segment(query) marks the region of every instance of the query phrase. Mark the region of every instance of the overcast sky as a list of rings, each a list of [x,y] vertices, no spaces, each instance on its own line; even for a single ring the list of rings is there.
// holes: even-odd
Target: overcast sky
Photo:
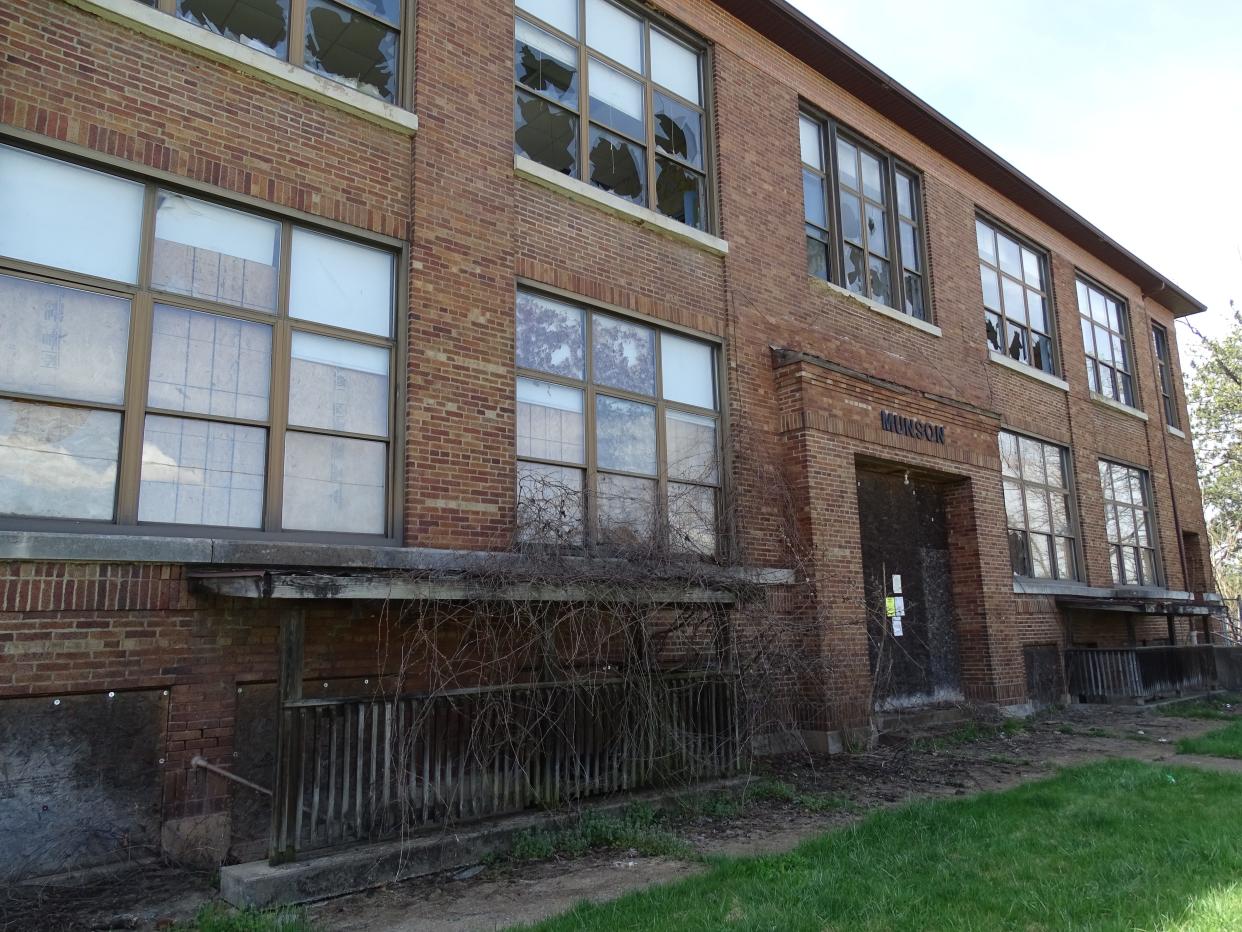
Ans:
[[[1231,297],[1242,306],[1242,0],[938,0],[929,4],[908,0],[791,0],[831,32],[983,142],[1163,274],[1207,304],[1209,310],[1191,320],[1204,331],[1221,332]],[[1195,340],[1179,327],[1184,352]]]

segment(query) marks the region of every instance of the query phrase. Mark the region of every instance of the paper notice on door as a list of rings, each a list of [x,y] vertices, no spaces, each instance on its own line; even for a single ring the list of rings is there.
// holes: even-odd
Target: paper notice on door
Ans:
[[[902,577],[899,575],[892,575],[892,592],[897,595],[899,595],[903,593],[902,584]]]
[[[903,616],[906,614],[904,597],[898,596],[893,599],[894,607],[892,615],[899,617]]]
[[[886,597],[886,615],[891,618],[897,614],[897,599],[893,597]]]
[[[895,637],[903,637],[903,616],[898,615],[892,618],[892,630]]]

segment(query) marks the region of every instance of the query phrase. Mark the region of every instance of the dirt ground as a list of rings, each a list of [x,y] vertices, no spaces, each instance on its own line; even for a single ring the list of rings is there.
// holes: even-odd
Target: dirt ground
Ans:
[[[832,756],[794,755],[756,762],[754,775],[791,783],[803,793],[829,794],[848,804],[828,813],[813,813],[795,802],[753,801],[737,816],[693,818],[676,826],[679,833],[701,854],[738,856],[787,851],[808,837],[861,818],[871,810],[918,799],[962,795],[1002,789],[1050,775],[1060,767],[1116,756],[1210,767],[1242,773],[1242,761],[1176,756],[1177,740],[1219,727],[1219,721],[1167,717],[1150,706],[1077,706],[1049,712],[1020,731],[961,741],[960,726],[944,726],[941,737],[890,740],[868,753]],[[563,912],[582,899],[606,900],[649,885],[676,879],[703,869],[702,864],[615,851],[562,860],[522,863],[505,862],[391,885],[311,906],[307,913],[318,928],[334,932],[458,932],[499,929]],[[188,918],[214,895],[213,876],[154,863],[130,869],[105,871],[61,885],[13,885],[0,889],[0,931],[41,930],[72,932],[119,929],[158,930]]]

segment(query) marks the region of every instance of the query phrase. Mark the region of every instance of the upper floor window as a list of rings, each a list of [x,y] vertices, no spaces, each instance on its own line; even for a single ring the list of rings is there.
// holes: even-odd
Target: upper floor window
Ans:
[[[405,0],[140,0],[166,12],[262,52],[316,72],[380,99],[398,103],[403,95],[401,91],[403,51],[411,39],[403,34]]]
[[[800,132],[808,271],[813,276],[841,284],[856,293],[922,320],[928,320],[928,307],[920,182],[919,174],[849,134],[832,120],[824,120],[801,114]]]
[[[1158,586],[1151,501],[1151,493],[1147,474],[1139,469],[1101,460],[1099,466],[1106,516],[1112,578],[1117,585]]]
[[[1070,468],[1068,451],[1061,447],[1004,431],[999,437],[1004,494],[1012,565],[1015,576],[1055,579],[1077,579],[1077,528],[1070,491]]]
[[[1047,373],[1055,373],[1052,334],[1052,317],[1049,294],[1046,256],[988,220],[976,218],[976,232],[987,337],[990,349]]]
[[[701,49],[631,6],[602,0],[518,0],[515,21],[515,152],[571,177],[587,180],[594,186],[696,228],[708,229],[706,122]]]
[[[1077,282],[1077,295],[1090,391],[1133,407],[1135,403],[1126,309],[1122,302],[1094,284],[1079,278]]]
[[[0,146],[0,349],[7,363],[0,371],[0,519],[57,519],[135,525],[230,529],[387,535],[392,533],[391,502],[395,277],[394,253],[313,229],[7,146]]]
[[[520,539],[544,543],[595,544],[624,548],[669,547],[675,551],[715,555],[721,482],[719,393],[717,383],[717,352],[713,344],[526,291],[519,291],[516,308],[518,529]]]
[[[1178,430],[1181,425],[1172,366],[1168,333],[1166,329],[1158,324],[1152,324],[1153,346],[1158,366],[1161,396],[1167,425]]]

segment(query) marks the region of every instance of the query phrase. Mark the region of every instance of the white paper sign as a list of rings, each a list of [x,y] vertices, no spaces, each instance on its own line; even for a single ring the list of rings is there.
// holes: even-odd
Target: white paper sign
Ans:
[[[898,615],[893,617],[892,622],[893,630],[893,634],[895,637],[899,637],[903,636],[902,616]]]
[[[905,606],[904,597],[898,596],[894,598],[894,610],[892,614],[899,617],[905,615]]]
[[[902,577],[899,575],[892,575],[892,592],[896,595],[900,595],[902,592]]]

